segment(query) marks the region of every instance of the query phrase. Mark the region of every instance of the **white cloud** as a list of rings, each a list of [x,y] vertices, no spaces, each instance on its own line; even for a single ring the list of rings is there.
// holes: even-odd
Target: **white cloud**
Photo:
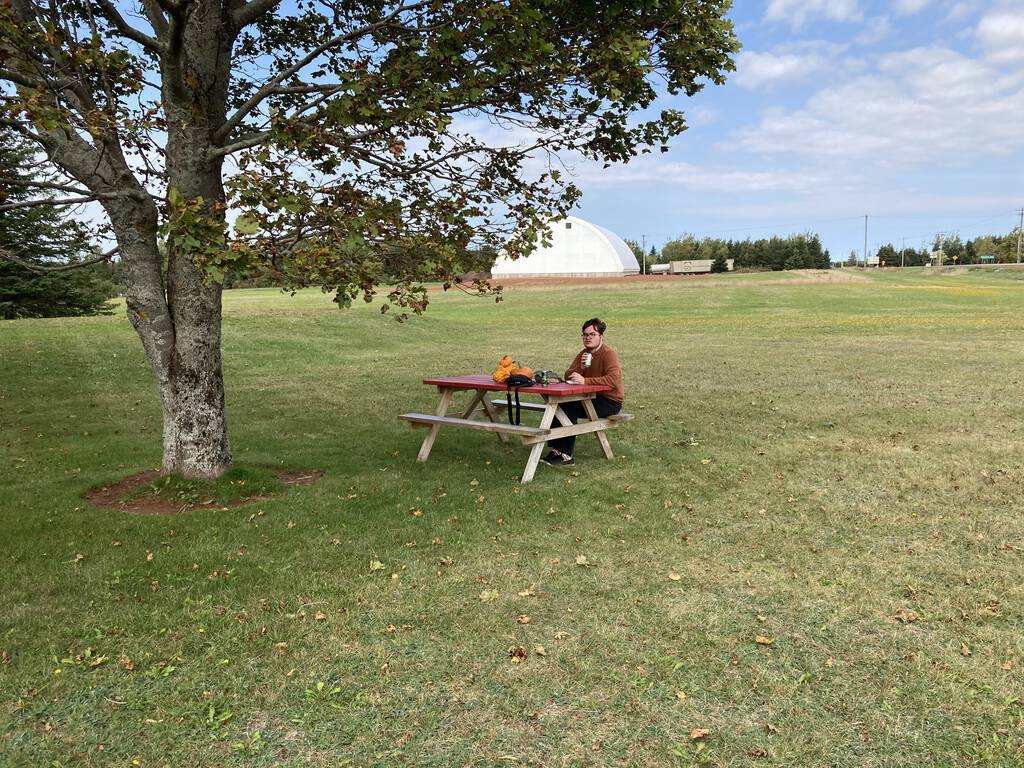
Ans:
[[[888,16],[880,16],[872,17],[865,22],[865,26],[863,30],[854,40],[857,44],[865,46],[871,46],[876,44],[889,36],[893,33],[893,26]]]
[[[760,53],[752,51],[743,51],[736,58],[737,69],[732,78],[733,82],[740,87],[751,89],[770,88],[774,86],[807,80],[820,73],[827,63],[825,58],[818,54],[770,53]]]
[[[713,107],[699,105],[694,106],[687,106],[684,110],[687,125],[692,128],[708,126],[720,121],[722,116],[721,111]]]
[[[862,16],[856,0],[769,0],[765,15],[766,20],[773,21],[789,22],[793,27],[801,27],[809,20],[817,18],[824,18],[832,21],[845,22],[859,20]]]
[[[872,72],[817,91],[802,108],[791,111],[777,110],[766,113],[758,126],[738,131],[732,137],[735,146],[755,153],[788,154],[853,163],[868,161],[886,165],[898,165],[944,158],[951,162],[962,162],[971,155],[1009,152],[1024,148],[1024,132],[1019,131],[1020,104],[1024,104],[1024,70],[1018,67],[1000,67],[994,59],[966,57],[946,47],[918,48],[878,58]]]
[[[734,194],[758,192],[805,194],[820,188],[827,180],[815,174],[785,171],[749,171],[708,167],[681,161],[667,162],[653,156],[644,156],[624,165],[614,165],[606,169],[595,163],[584,163],[575,168],[575,181],[591,189],[602,187],[620,187],[628,185],[675,185],[697,192]]]
[[[917,13],[930,3],[930,0],[895,0],[892,4],[892,11],[898,15],[912,15]]]
[[[988,57],[994,62],[1007,63],[1024,61],[1024,9],[994,12],[982,18],[977,27],[976,34]]]
[[[975,12],[977,3],[968,1],[969,2],[957,2],[951,7],[944,20],[947,23],[956,23],[964,21],[970,15]]]

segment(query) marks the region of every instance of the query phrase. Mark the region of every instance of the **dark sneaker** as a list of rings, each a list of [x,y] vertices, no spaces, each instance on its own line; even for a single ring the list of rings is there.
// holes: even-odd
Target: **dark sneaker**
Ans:
[[[550,466],[557,467],[565,467],[574,465],[574,460],[572,456],[568,456],[551,451],[541,460]]]

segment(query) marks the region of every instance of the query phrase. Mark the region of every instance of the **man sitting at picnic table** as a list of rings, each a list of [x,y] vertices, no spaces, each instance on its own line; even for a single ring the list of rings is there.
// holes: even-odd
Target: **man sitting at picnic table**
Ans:
[[[584,322],[582,329],[583,348],[577,355],[565,373],[564,380],[572,384],[605,385],[611,390],[593,398],[593,404],[598,417],[602,418],[619,413],[624,401],[624,395],[619,358],[614,349],[604,343],[605,323],[596,317]],[[548,465],[558,467],[572,466],[575,435],[548,441],[548,447],[552,450],[541,460]],[[562,404],[562,409],[574,424],[581,418],[587,415],[582,402],[570,402]]]

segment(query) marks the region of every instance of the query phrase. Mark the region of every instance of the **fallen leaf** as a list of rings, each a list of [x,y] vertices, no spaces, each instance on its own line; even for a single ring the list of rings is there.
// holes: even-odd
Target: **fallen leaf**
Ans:
[[[275,648],[278,652],[278,656],[284,656],[286,653],[288,647],[288,643],[283,641],[275,644]]]
[[[154,558],[154,556],[153,552],[147,550],[147,554],[146,558],[147,562],[151,562]]]
[[[523,597],[530,597],[536,595],[535,589],[535,585],[531,584],[528,588],[518,592],[518,596]]]
[[[546,650],[543,645],[535,645],[534,651],[535,655],[542,656],[546,656]]]
[[[318,611],[315,615],[315,617],[314,617],[316,621],[326,621],[327,619],[327,615],[322,612]]]
[[[669,580],[678,582],[682,579],[681,575],[675,572],[670,571],[667,576]]]
[[[663,508],[666,510],[672,509],[673,503],[670,499],[664,499],[663,504]]]
[[[963,643],[961,645],[960,654],[965,657],[971,657],[972,653],[968,646]]]
[[[698,740],[703,739],[711,733],[710,729],[702,728],[695,728],[691,730],[689,735],[692,740]]]
[[[918,620],[917,614],[912,610],[904,608],[901,608],[895,612],[894,616],[898,622],[905,624],[913,623]]]
[[[371,572],[376,571],[385,570],[385,565],[379,560],[373,559],[369,565],[369,569]]]
[[[755,638],[755,643],[765,646],[769,646],[773,644],[774,640],[762,635],[757,635]]]
[[[564,631],[557,631],[554,635],[555,640],[562,640],[571,637],[571,633]]]
[[[977,615],[985,617],[998,616],[1001,611],[1001,605],[999,600],[989,600],[977,607],[976,611]]]
[[[385,632],[389,633],[393,633],[397,631],[397,627],[393,624],[388,624],[385,629]]]
[[[586,556],[580,554],[575,557],[575,565],[586,567],[591,565],[588,560]]]
[[[1008,671],[1012,669],[1014,663],[1010,660],[1004,660],[1000,666],[1004,671]]]
[[[834,665],[834,659],[830,656],[826,661],[824,665],[824,666],[828,668],[832,668]]]
[[[499,597],[499,593],[495,590],[483,590],[479,596],[480,601],[485,602],[491,602],[496,601]]]
[[[701,460],[702,465],[707,465],[711,463],[713,459],[709,458],[705,458]]]
[[[423,510],[419,508],[415,508],[412,512],[413,517],[422,517],[423,515]]]
[[[520,663],[527,658],[527,652],[525,648],[521,646],[514,646],[508,650],[508,654],[512,663]]]
[[[685,700],[687,696],[685,692],[681,689],[677,689],[675,692],[675,698],[680,701]]]
[[[518,624],[524,625],[529,624],[531,620],[529,616],[524,614],[525,615],[520,615],[515,618]]]

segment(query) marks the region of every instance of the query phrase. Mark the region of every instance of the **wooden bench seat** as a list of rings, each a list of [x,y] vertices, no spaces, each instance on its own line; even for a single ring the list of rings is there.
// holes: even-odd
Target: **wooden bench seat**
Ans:
[[[634,419],[634,414],[621,412],[620,413],[604,417],[607,421],[616,422],[625,422]],[[529,402],[522,402],[520,405],[521,410],[532,411],[544,411],[546,407],[545,404]],[[502,408],[508,408],[509,404],[507,400],[503,399],[490,400],[492,405]],[[512,407],[516,407],[513,401]]]
[[[453,426],[517,435],[523,437],[541,437],[547,435],[550,430],[524,425],[515,425],[499,422],[482,421],[471,419],[420,413],[406,413],[398,417],[409,422],[411,427],[430,426]]]

